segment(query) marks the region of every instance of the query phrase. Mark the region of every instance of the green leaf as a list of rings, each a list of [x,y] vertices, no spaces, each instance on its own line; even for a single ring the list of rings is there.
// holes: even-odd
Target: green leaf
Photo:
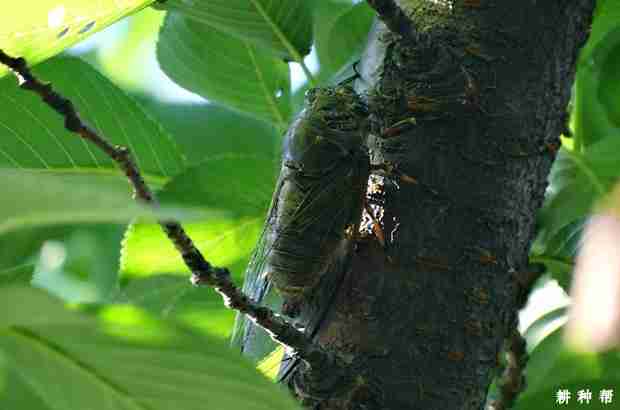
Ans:
[[[618,96],[618,85],[620,78],[618,68],[620,64],[620,10],[615,0],[599,0],[593,21],[591,33],[587,42],[581,53],[578,64],[575,85],[576,96],[574,102],[573,120],[575,141],[577,149],[594,143],[612,133],[620,132],[620,100]]]
[[[547,241],[554,237],[558,231],[573,222],[581,219],[588,215],[594,203],[602,198],[614,185],[620,176],[620,168],[616,165],[617,159],[620,154],[620,134],[612,134],[585,148],[583,152],[572,151],[561,149],[550,175],[551,188],[539,217]]]
[[[550,238],[546,238],[544,231],[537,239],[537,244],[533,248],[530,257],[530,263],[542,263],[546,266],[548,271],[563,289],[568,293],[570,289],[575,260],[581,241],[582,234],[585,227],[586,219],[582,218],[568,224],[562,228]]]
[[[335,71],[339,69],[346,64],[358,59],[364,47],[375,14],[365,1],[354,5],[349,2],[330,0],[321,2],[317,7],[315,22],[316,49],[322,66],[326,66]]]
[[[118,276],[121,239],[126,228],[124,225],[115,225],[102,224],[98,225],[80,225],[69,228],[65,234],[46,241],[40,248],[37,261],[33,285],[43,288],[67,301],[73,302],[92,303],[104,301],[114,292],[118,290]]]
[[[157,275],[143,278],[131,278],[111,302],[129,304],[139,307],[162,319],[173,319],[182,323],[187,327],[200,332],[227,339],[230,335],[236,312],[225,307],[222,297],[211,289],[198,288],[191,285],[187,275],[182,276],[174,275]]]
[[[588,58],[591,53],[599,46],[599,44],[605,41],[607,35],[619,25],[620,21],[620,9],[616,0],[597,0],[595,12],[593,18],[593,23],[588,38],[588,40],[581,52],[580,58]]]
[[[532,249],[531,261],[544,263],[563,288],[569,290],[574,261],[587,217],[597,203],[601,201],[617,182],[620,176],[620,169],[617,165],[617,159],[620,155],[620,141],[619,134],[611,134],[583,148],[581,152],[561,149],[555,162],[550,175],[551,188],[539,216],[541,229],[535,245]]]
[[[17,286],[19,287],[6,287],[0,288],[0,293],[1,297],[0,304],[2,308],[0,311],[0,339],[2,339],[1,335],[4,330],[13,326],[28,326],[52,324],[59,325],[84,324],[88,321],[83,317],[75,314],[75,313],[64,308],[62,304],[56,299],[45,292],[37,289]]]
[[[117,276],[119,264],[120,240],[126,228],[122,225],[100,224],[96,225],[84,224],[70,225],[72,224],[22,229],[0,235],[0,286],[15,284],[27,285],[31,283],[35,286],[42,287],[60,296],[63,300],[80,301],[99,301],[117,289]],[[67,286],[69,280],[72,286]]]
[[[0,49],[13,56],[26,58],[31,65],[41,62],[126,16],[137,12],[156,0],[125,0],[120,2],[116,0],[101,0],[95,1],[73,0],[65,0],[61,2],[54,0],[37,0],[26,7],[22,4],[5,4],[0,15]],[[0,78],[9,72],[5,66],[0,66]]]
[[[34,324],[28,320],[14,319],[11,326],[0,325],[0,351],[4,353],[7,368],[17,388],[0,391],[0,407],[7,408],[7,403],[20,402],[19,408],[34,410],[88,409],[93,410],[169,410],[171,406],[185,410],[220,409],[295,409],[295,404],[286,392],[259,374],[252,366],[218,339],[206,336],[199,338],[189,332],[154,319],[137,309],[126,306],[114,306],[100,311],[98,324],[72,312],[64,311],[65,315],[81,320],[70,322],[51,313],[43,324]],[[19,296],[25,297],[32,311],[50,312],[62,309],[62,305],[34,289],[20,290]],[[0,311],[10,312],[16,307],[8,302],[16,302],[11,296],[16,290],[0,289]]]
[[[67,254],[67,258],[63,266],[63,271],[74,278],[85,280],[90,279],[102,294],[108,294],[115,288],[119,264],[120,250],[120,244],[124,231],[123,226],[105,225],[86,227],[89,229],[75,229],[64,240]]]
[[[17,285],[19,284],[24,285],[29,284],[32,278],[34,272],[35,264],[33,263],[24,263],[24,264],[0,270],[0,287],[11,285]]]
[[[572,153],[562,147],[550,173],[549,180],[551,185],[543,207],[538,214],[544,243],[550,240],[563,228],[572,222],[584,217],[588,214],[597,195],[596,189],[585,177],[575,161],[579,154]]]
[[[236,110],[273,123],[283,129],[286,125],[290,110],[289,66],[278,58],[266,55],[246,41],[237,39],[200,22],[188,19],[177,13],[169,13],[161,30],[157,46],[157,56],[161,67],[166,74],[181,86],[206,98],[226,105]]]
[[[27,227],[57,225],[71,223],[109,222],[125,223],[138,216],[154,216],[153,211],[131,200],[131,193],[127,184],[122,184],[119,177],[101,175],[97,176],[75,175],[52,175],[31,171],[0,169],[0,178],[3,182],[3,194],[0,198],[0,233]]]
[[[598,401],[598,389],[603,387],[610,388],[617,386],[620,381],[620,353],[616,351],[601,354],[575,352],[565,345],[562,336],[563,328],[558,328],[541,342],[532,352],[526,368],[527,382],[527,389],[521,395],[516,405],[516,410],[545,409],[557,408],[555,401],[555,392],[559,389],[572,389],[573,399],[571,403],[575,403],[577,389],[592,388],[594,402]]]
[[[299,62],[309,53],[312,42],[312,15],[308,0],[216,0],[192,2],[181,0],[169,0],[157,6],[164,9],[176,11],[202,24],[208,25],[237,38],[266,48],[280,57]]]
[[[175,140],[187,160],[188,165],[196,165],[207,159],[235,153],[239,155],[257,155],[275,158],[277,149],[277,143],[280,138],[274,127],[266,123],[215,104],[165,104],[153,99],[143,101],[144,107],[175,136]],[[204,126],[206,118],[207,122],[208,126]]]
[[[52,227],[39,227],[10,232],[0,235],[0,286],[12,284],[19,284],[24,285],[30,283],[33,271],[37,263],[39,252],[43,243],[48,240],[61,238],[74,228],[70,226],[54,226]]]
[[[211,158],[175,177],[166,185],[160,196],[161,203],[180,204],[191,207],[199,207],[225,209],[232,215],[239,216],[263,216],[271,199],[271,194],[275,185],[275,175],[277,164],[272,157],[231,153]]]
[[[233,273],[242,271],[247,263],[249,255],[256,242],[262,227],[263,216],[255,216],[250,218],[236,219],[212,219],[208,222],[202,223],[184,223],[184,228],[208,260],[215,265],[229,267]],[[123,247],[121,257],[121,274],[131,277],[170,273],[187,276],[189,272],[175,248],[156,225],[148,224],[135,224],[130,226],[123,241]]]
[[[229,267],[237,283],[241,283],[241,275],[258,240],[275,182],[275,164],[271,158],[229,155],[205,161],[172,180],[164,189],[161,196],[164,203],[168,199],[182,199],[184,204],[221,207],[228,210],[231,217],[215,219],[205,223],[186,224],[185,228],[198,247],[213,265]],[[234,321],[234,312],[224,308],[220,295],[210,291],[199,292],[190,288],[188,281],[188,270],[175,249],[156,226],[145,224],[133,224],[127,232],[123,244],[121,268],[123,282],[128,282],[123,289],[119,300],[136,304],[165,317],[171,316],[200,330],[228,337]]]
[[[215,207],[227,209],[231,216],[217,219],[213,218],[209,222],[185,224],[185,228],[198,247],[209,261],[216,265],[229,267],[233,273],[243,271],[261,230],[275,182],[275,165],[270,158],[230,156],[208,160],[175,178],[164,189],[161,195],[163,203],[171,199],[186,205],[200,204],[205,207]],[[121,266],[122,273],[129,276],[142,276],[160,273],[181,273],[185,275],[188,271],[180,256],[158,227],[147,224],[133,224],[124,238]]]
[[[6,169],[0,169],[0,178],[3,182],[3,194],[0,198],[0,234],[22,228],[68,224],[107,222],[121,224],[126,223],[137,217],[189,220],[223,215],[214,212],[209,214],[201,210],[167,206],[154,210],[133,200],[128,184],[119,177],[102,175],[83,175],[67,174],[51,175],[33,171]]]
[[[112,84],[89,65],[75,58],[56,58],[38,66],[34,71],[41,80],[50,81],[59,92],[72,100],[83,118],[111,142],[127,146],[131,150],[137,164],[149,182],[160,186],[168,177],[178,174],[184,167],[183,159],[168,134],[141,109],[136,102]],[[70,174],[103,174],[122,175],[112,160],[94,146],[65,130],[63,118],[41,101],[39,97],[18,87],[15,78],[7,77],[0,81],[0,102],[3,108],[0,112],[0,167],[28,168]]]
[[[260,361],[257,367],[258,370],[271,380],[277,381],[277,377],[280,369],[281,363],[285,356],[286,352],[284,346],[279,346],[274,350],[270,354]]]
[[[543,389],[537,390],[536,393],[522,397],[517,402],[513,410],[557,410],[558,408],[575,409],[585,408],[589,410],[609,410],[617,408],[617,387],[618,382],[617,378],[603,379],[597,378],[581,377],[578,381],[560,384]],[[614,394],[613,401],[609,404],[603,404],[600,400],[600,390],[614,390]],[[570,400],[565,404],[559,405],[557,395],[559,390],[567,390],[570,394]],[[579,391],[591,391],[591,401],[578,402]]]

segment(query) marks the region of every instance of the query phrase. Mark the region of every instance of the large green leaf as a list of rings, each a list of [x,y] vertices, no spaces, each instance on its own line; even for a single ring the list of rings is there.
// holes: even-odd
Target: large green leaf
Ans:
[[[31,64],[35,64],[55,55],[68,47],[130,14],[137,12],[156,0],[99,0],[95,1],[73,0],[37,0],[26,5],[14,2],[3,4],[0,16],[0,49],[11,55],[25,57]],[[0,66],[0,77],[9,73],[5,66]]]
[[[266,123],[215,104],[166,104],[153,99],[145,99],[141,101],[144,107],[175,136],[175,141],[186,158],[188,165],[196,165],[207,159],[229,154],[234,152],[240,155],[261,155],[274,157],[277,150],[277,143],[280,138],[273,127]]]
[[[27,262],[22,264],[8,268],[0,269],[0,287],[3,286],[20,284],[22,285],[29,284],[32,279],[32,276],[34,272],[35,265],[31,262]]]
[[[301,63],[303,56],[309,53],[312,42],[312,14],[310,8],[312,2],[305,0],[216,0],[202,1],[168,0],[158,6],[168,10],[174,10],[202,24],[210,25],[220,31],[225,32],[241,40],[265,47],[281,57]]]
[[[350,1],[345,2],[338,0],[327,0],[317,5],[315,23],[316,49],[322,66],[328,66],[331,70],[336,70],[358,58],[361,53],[375,14],[365,1],[354,5]]]
[[[121,177],[100,175],[49,175],[34,171],[7,169],[0,169],[0,178],[2,182],[3,194],[0,198],[0,233],[26,227],[55,225],[71,223],[81,223],[104,222],[125,223],[138,216],[155,216],[154,212],[132,200],[130,190],[127,184],[121,184]],[[161,216],[184,216],[176,212],[162,212]]]
[[[620,73],[618,69],[620,65],[620,9],[616,0],[597,0],[597,7],[588,41],[581,53],[577,69],[573,117],[574,133],[578,151],[583,146],[592,144],[612,133],[617,133],[620,129],[620,98],[618,92],[618,84],[620,84]]]
[[[585,217],[576,220],[572,222],[560,229],[551,237],[547,237],[544,231],[538,236],[537,240],[533,246],[530,255],[530,263],[541,263],[545,265],[547,270],[563,289],[568,293],[570,289],[575,260],[581,241],[582,236],[586,221]]]
[[[230,217],[210,220],[204,223],[191,223],[184,226],[208,260],[216,265],[230,267],[235,280],[240,284],[242,273],[259,236],[273,186],[275,169],[272,159],[229,155],[216,159],[208,160],[175,178],[162,190],[162,199],[182,200],[183,204],[209,206],[213,204],[228,210]],[[177,252],[156,226],[145,224],[133,224],[123,240],[122,277],[125,283],[117,300],[138,305],[164,317],[172,317],[200,330],[226,337],[230,335],[236,313],[225,308],[220,295],[214,292],[192,289],[188,281],[188,270]],[[160,275],[171,271],[176,275]]]
[[[194,208],[198,207],[224,209],[231,215],[241,217],[264,216],[267,207],[271,199],[271,194],[275,185],[275,175],[277,164],[272,157],[255,155],[245,155],[233,153],[229,153],[207,159],[174,178],[166,185],[160,196],[162,203],[180,204]]]
[[[112,84],[89,65],[75,58],[56,58],[36,67],[34,71],[43,80],[52,82],[56,90],[71,99],[82,116],[111,142],[124,145],[131,149],[137,164],[150,182],[162,183],[167,178],[180,172],[184,166],[182,157],[168,134],[139,107],[137,103]],[[0,102],[2,106],[0,113],[0,166],[8,167],[38,169],[50,172],[104,174],[120,174],[113,161],[95,147],[64,129],[63,119],[33,93],[20,89],[14,78],[6,77],[0,81]]]
[[[563,288],[568,290],[570,283],[574,261],[587,217],[598,202],[602,200],[620,178],[620,169],[617,165],[617,159],[620,155],[620,139],[617,135],[611,134],[595,143],[582,147],[581,151],[562,149],[557,158],[550,175],[551,188],[539,216],[541,230],[533,248],[531,258],[532,262],[544,263]]]
[[[206,98],[226,105],[234,109],[276,124],[281,128],[285,128],[290,110],[289,66],[280,59],[266,55],[246,41],[237,39],[202,23],[184,17],[177,13],[168,13],[157,44],[157,56],[161,67],[165,73],[181,86]]]
[[[155,210],[132,199],[128,184],[119,177],[106,175],[85,175],[65,174],[49,175],[35,171],[0,168],[0,178],[2,182],[3,194],[0,198],[0,234],[18,229],[43,226],[105,222],[123,224],[137,217],[160,218],[171,218],[183,220],[192,220],[222,217],[222,212],[207,212],[203,209],[192,208],[180,205],[165,205]]]
[[[161,193],[162,201],[172,200],[183,205],[209,207],[216,206],[227,210],[228,216],[206,222],[198,222],[186,224],[186,229],[196,244],[210,261],[217,265],[230,267],[235,272],[243,269],[259,235],[275,182],[275,166],[271,158],[235,156],[231,155],[205,161],[172,180]],[[121,269],[124,274],[130,276],[142,276],[160,273],[187,273],[187,269],[175,249],[156,226],[145,224],[133,224],[127,233],[123,245]]]
[[[200,288],[192,286],[187,275],[180,276],[176,275],[156,275],[142,278],[130,278],[112,301],[116,303],[130,304],[142,308],[163,319],[173,319],[182,323],[186,326],[201,332],[205,332],[223,338],[229,338],[236,313],[225,307],[222,297],[213,290]]]
[[[229,218],[211,219],[207,222],[201,223],[185,223],[184,228],[208,260],[218,266],[225,266],[230,268],[232,272],[241,272],[247,263],[249,255],[259,236],[264,216],[257,216],[233,219]],[[129,277],[171,273],[187,276],[189,272],[178,252],[157,226],[150,224],[132,224],[128,230],[123,241],[123,247],[121,257],[121,271],[123,275]]]
[[[571,390],[572,399],[569,405],[577,406],[576,402],[577,390],[589,388],[593,391],[593,406],[587,408],[597,408],[599,388],[615,388],[620,381],[620,353],[616,351],[598,354],[590,353],[581,353],[573,351],[564,343],[562,332],[564,328],[560,327],[550,334],[535,348],[531,354],[526,368],[527,388],[525,392],[521,394],[516,406],[516,410],[547,409],[557,408],[555,393],[560,389],[567,389]],[[601,408],[616,408],[609,406]]]
[[[620,176],[620,169],[617,165],[617,159],[620,154],[620,134],[612,134],[585,148],[580,152],[562,149],[550,174],[551,189],[540,215],[542,226],[548,239],[552,238],[558,231],[567,225],[586,216],[595,202],[601,199],[614,185]]]
[[[20,286],[6,287],[0,288],[0,294],[2,297],[0,300],[0,335],[5,330],[13,326],[38,326],[48,324],[62,325],[81,324],[87,323],[87,319],[72,312],[67,310],[54,298],[43,291]]]
[[[252,366],[218,339],[206,336],[198,338],[193,334],[149,317],[139,310],[125,306],[116,306],[100,311],[98,324],[63,309],[61,305],[35,289],[15,289],[5,288],[0,290],[0,332],[0,352],[4,353],[5,365],[12,379],[0,393],[0,407],[39,410],[87,409],[92,410],[167,410],[173,407],[185,410],[220,409],[295,409],[295,404],[287,393],[256,372]],[[33,316],[42,311],[46,319],[33,322],[28,315],[13,316],[14,309],[24,303]]]
[[[175,199],[191,205],[200,204],[207,207],[214,205],[228,210],[230,217],[211,220],[207,222],[186,224],[186,229],[206,258],[213,264],[230,268],[237,283],[241,284],[241,274],[247,265],[248,259],[258,240],[275,181],[275,165],[271,158],[228,155],[206,161],[172,180],[162,191],[162,200]],[[234,320],[234,313],[223,308],[221,297],[213,292],[204,292],[200,295],[188,286],[188,270],[174,248],[157,227],[146,224],[135,224],[127,231],[123,244],[121,278],[129,283],[122,289],[121,300],[138,304],[160,314],[173,316],[203,330],[228,336]],[[205,321],[206,317],[216,316],[216,321]],[[203,309],[208,309],[214,314],[204,315]],[[176,274],[176,279],[168,274]]]

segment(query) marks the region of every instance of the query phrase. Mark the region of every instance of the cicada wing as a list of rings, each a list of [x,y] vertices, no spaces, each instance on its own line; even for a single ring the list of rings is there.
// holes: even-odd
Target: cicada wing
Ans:
[[[259,304],[270,308],[276,312],[281,312],[283,298],[278,292],[270,279],[268,262],[269,256],[282,238],[279,237],[278,232],[285,231],[286,227],[275,227],[278,207],[295,207],[292,211],[296,218],[303,220],[312,218],[307,213],[307,198],[295,204],[282,202],[282,188],[286,181],[281,175],[276,185],[272,200],[264,226],[245,273],[243,288],[243,293]],[[278,346],[264,330],[258,326],[244,314],[238,313],[236,317],[231,340],[231,344],[239,348],[244,355],[258,362],[274,351]],[[325,185],[329,189],[330,184]]]
[[[278,207],[292,207],[290,211],[295,221],[296,229],[305,230],[305,228],[314,224],[322,224],[328,227],[325,231],[330,231],[330,226],[334,225],[351,213],[350,204],[346,201],[342,202],[342,198],[350,198],[350,193],[343,191],[349,188],[340,185],[338,179],[321,180],[311,186],[301,198],[295,203],[283,203],[283,186],[287,182],[283,172],[278,180],[266,221],[261,235],[247,269],[243,287],[244,293],[256,302],[277,312],[281,311],[283,299],[270,279],[268,261],[274,247],[282,248],[281,238],[279,233],[287,231],[290,227],[275,227]],[[237,314],[232,339],[232,344],[240,348],[243,354],[256,361],[260,361],[276,349],[277,345],[266,332],[242,314]],[[309,323],[304,316],[294,321],[312,334],[317,324]],[[319,206],[323,204],[332,203],[339,198],[341,207],[335,209],[331,206]],[[327,209],[332,209],[328,212],[323,212]],[[301,247],[306,244],[296,244]]]
[[[282,182],[278,180],[270,208],[264,226],[245,273],[243,292],[255,302],[268,307],[275,311],[279,311],[282,304],[282,299],[271,284],[267,270],[267,260],[275,239],[270,227],[274,217],[274,212]],[[275,349],[277,345],[264,330],[255,325],[246,315],[238,312],[236,317],[231,340],[231,344],[239,348],[244,354],[257,362]]]

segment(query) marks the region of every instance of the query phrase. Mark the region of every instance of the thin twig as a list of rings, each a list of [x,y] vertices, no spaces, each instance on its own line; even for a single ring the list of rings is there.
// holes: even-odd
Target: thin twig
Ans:
[[[411,19],[396,2],[395,0],[367,0],[367,2],[377,13],[380,18],[388,28],[392,32],[400,35],[405,38],[416,38],[418,34]]]
[[[232,281],[228,269],[214,267],[206,260],[179,223],[173,220],[159,220],[159,224],[181,255],[185,263],[192,273],[191,281],[195,285],[209,285],[221,294],[227,307],[237,310],[247,315],[270,334],[274,340],[294,350],[299,357],[304,360],[311,369],[322,372],[326,370],[326,366],[332,366],[337,362],[331,354],[327,352],[282,317],[268,308],[259,305],[243,293]],[[112,144],[81,120],[71,101],[54,91],[51,84],[41,82],[31,72],[24,58],[14,58],[6,54],[0,48],[0,63],[6,65],[16,74],[21,88],[37,93],[47,105],[64,117],[66,129],[93,143],[114,160],[128,178],[134,190],[134,198],[156,208],[158,204],[155,195],[146,184],[131,156],[130,151],[125,147]]]
[[[504,347],[505,365],[504,370],[498,381],[499,397],[489,402],[486,407],[486,410],[506,410],[511,408],[514,404],[518,396],[526,388],[524,372],[528,358],[525,339],[521,336],[520,332],[515,328],[507,339]]]

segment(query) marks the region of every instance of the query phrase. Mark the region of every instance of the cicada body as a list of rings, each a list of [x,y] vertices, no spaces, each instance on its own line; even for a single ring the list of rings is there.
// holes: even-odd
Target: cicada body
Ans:
[[[305,107],[295,119],[284,138],[282,166],[261,240],[246,273],[244,291],[255,300],[275,307],[278,294],[283,302],[283,313],[294,316],[299,305],[318,282],[332,262],[336,254],[350,243],[345,233],[348,227],[357,226],[361,218],[370,167],[368,156],[364,148],[364,126],[367,113],[363,102],[351,87],[340,86],[332,88],[317,88],[307,92]],[[234,339],[245,351],[252,338],[267,337],[242,318],[238,318]],[[255,352],[259,356],[266,352]]]

